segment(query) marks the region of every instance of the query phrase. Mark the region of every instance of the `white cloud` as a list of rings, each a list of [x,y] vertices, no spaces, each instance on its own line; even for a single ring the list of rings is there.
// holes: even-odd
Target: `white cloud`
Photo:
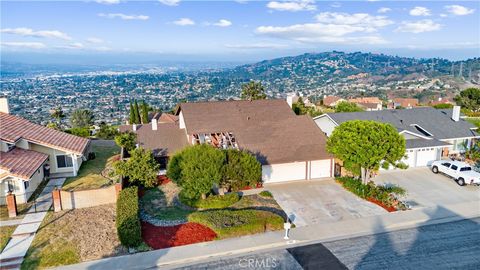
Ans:
[[[332,8],[340,8],[342,6],[340,2],[335,2],[330,5]]]
[[[2,33],[12,34],[17,35],[34,37],[49,38],[56,38],[66,40],[71,40],[72,38],[66,34],[60,31],[56,30],[44,30],[34,31],[33,29],[27,28],[4,28],[0,30],[1,34]]]
[[[96,37],[90,37],[85,40],[89,43],[96,44],[104,43],[104,40]]]
[[[288,46],[281,44],[280,44],[260,43],[254,43],[250,44],[226,44],[225,47],[233,49],[271,49],[284,48]]]
[[[431,12],[428,8],[424,7],[417,6],[410,10],[409,14],[412,16],[431,16]]]
[[[99,13],[98,16],[108,18],[110,19],[119,18],[123,20],[148,20],[149,18],[149,16],[145,15],[128,15],[120,13],[109,13],[107,14],[103,13]]]
[[[470,9],[464,6],[458,5],[448,5],[444,7],[448,13],[458,16],[462,16],[474,13],[475,9]]]
[[[383,7],[381,8],[380,8],[376,11],[379,13],[387,13],[391,11],[392,11],[392,9],[387,7]]]
[[[41,49],[46,48],[46,45],[44,43],[38,42],[0,42],[0,45],[4,47],[17,48],[37,49]]]
[[[222,27],[227,27],[232,25],[232,22],[228,20],[224,19],[221,19],[217,22],[212,24],[212,25]]]
[[[423,19],[425,20],[415,21],[403,21],[400,26],[396,29],[396,31],[401,32],[420,33],[427,32],[436,31],[441,29],[442,25],[434,22],[434,21],[427,19]]]
[[[119,4],[120,2],[120,0],[96,0],[97,3],[101,4],[105,4],[109,5],[114,4]]]
[[[93,50],[100,51],[110,51],[111,49],[110,47],[102,46],[98,47],[93,48]]]
[[[316,7],[313,0],[295,0],[293,1],[288,1],[284,2],[272,1],[267,4],[267,7],[270,9],[280,11],[289,11],[293,12],[302,11],[311,11],[316,10]]]
[[[84,47],[85,46],[81,43],[77,42],[73,43],[71,43],[66,45],[56,46],[56,48],[67,49],[83,49]]]
[[[192,19],[188,18],[181,18],[173,22],[173,24],[181,26],[186,26],[195,25],[195,23]]]
[[[372,33],[394,22],[384,16],[374,16],[364,13],[354,13],[356,14],[341,13],[323,12],[316,16],[317,22],[313,23],[298,24],[286,26],[261,26],[256,28],[256,33],[262,35],[279,38],[293,40],[301,42],[326,43],[343,43],[382,44],[387,42],[381,36],[377,35],[357,35],[359,34]],[[354,36],[351,34],[357,34]]]
[[[182,1],[180,0],[159,0],[159,2],[165,5],[170,6],[176,6]]]

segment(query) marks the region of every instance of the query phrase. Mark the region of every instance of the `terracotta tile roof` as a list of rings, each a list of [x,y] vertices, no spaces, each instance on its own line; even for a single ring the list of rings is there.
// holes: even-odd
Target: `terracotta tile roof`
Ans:
[[[18,148],[15,148],[8,152],[0,152],[0,168],[7,171],[11,175],[27,180],[29,180],[39,167],[48,159],[48,155],[38,152],[30,150],[26,150]]]
[[[186,133],[184,129],[180,129],[177,123],[158,123],[157,130],[152,130],[151,124],[141,125],[137,125],[137,142],[142,148],[150,150],[158,157],[162,157],[169,156],[178,150],[182,149],[188,145]],[[132,131],[132,125],[123,125],[118,128],[120,132]]]
[[[382,101],[377,97],[361,97],[357,98],[353,98],[348,100],[349,102],[354,103],[382,103]]]
[[[323,105],[327,106],[331,106],[336,102],[340,100],[341,100],[343,99],[337,96],[325,96],[323,100]]]
[[[296,116],[284,100],[258,100],[256,101],[232,101],[212,102],[182,103],[179,108],[184,117],[187,133],[190,135],[203,133],[226,132],[232,132],[236,139],[240,148],[244,148],[256,154],[261,164],[276,164],[300,161],[328,159],[332,156],[325,151],[325,135],[309,116]]]
[[[405,108],[412,107],[417,107],[419,102],[418,99],[412,98],[394,98],[393,101],[395,104],[399,104],[401,106]]]
[[[35,124],[23,118],[6,113],[0,112],[0,139],[9,142],[14,142],[21,138],[25,139],[34,143],[40,144],[63,151],[72,152],[76,154],[83,154],[87,148],[91,140],[80,137]]]

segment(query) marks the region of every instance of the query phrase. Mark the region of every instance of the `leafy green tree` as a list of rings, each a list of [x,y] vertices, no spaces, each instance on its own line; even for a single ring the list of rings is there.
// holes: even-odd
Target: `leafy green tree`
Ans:
[[[58,123],[54,122],[49,122],[46,126],[46,127],[57,130],[61,130],[60,125],[59,127]]]
[[[100,128],[96,134],[96,137],[99,138],[107,140],[111,140],[115,138],[115,136],[119,135],[117,128],[106,124],[107,123],[104,122],[100,123]]]
[[[241,85],[241,98],[244,100],[253,100],[266,99],[265,89],[261,83],[261,82],[250,81],[250,82]]]
[[[66,132],[80,137],[84,137],[86,138],[90,136],[90,132],[88,128],[76,127],[68,130],[66,130]]]
[[[149,123],[149,119],[148,114],[150,110],[150,108],[146,102],[144,101],[142,101],[141,108],[141,121],[144,125],[145,124]]]
[[[357,104],[345,101],[342,101],[337,104],[335,108],[335,112],[358,112],[365,111],[357,105]]]
[[[167,170],[167,176],[173,181],[182,187],[182,192],[185,197],[195,199],[200,197],[204,199],[212,188],[214,184],[219,184],[222,179],[222,173],[225,160],[225,154],[221,151],[207,144],[202,144],[198,145],[190,146],[175,154],[172,158],[173,162],[169,162]]]
[[[134,107],[132,102],[130,102],[129,119],[129,124],[139,124],[136,122],[135,113]]]
[[[137,137],[136,133],[130,132],[125,132],[120,134],[115,137],[115,141],[118,146],[123,147],[126,151],[130,152],[134,149],[136,148],[136,141]]]
[[[327,141],[327,150],[338,158],[344,161],[344,166],[351,171],[358,174],[358,169],[360,169],[360,175],[362,180],[365,184],[369,182],[371,172],[387,165],[391,165],[398,168],[404,168],[407,166],[400,161],[405,155],[406,145],[405,138],[399,134],[396,128],[390,124],[386,124],[374,121],[352,120],[343,123],[334,129],[332,134]]]
[[[157,182],[157,176],[160,166],[156,161],[153,154],[150,150],[146,150],[142,148],[137,148],[130,152],[131,156],[128,160],[124,161],[118,161],[114,164],[114,168],[115,174],[124,176],[128,177],[130,183],[140,184],[146,187],[154,187]]]
[[[70,122],[72,127],[75,128],[88,128],[93,124],[93,120],[94,118],[93,114],[90,110],[82,109],[78,109],[74,111],[70,117]]]
[[[303,115],[307,114],[311,116],[312,117],[314,117],[322,114],[322,111],[318,110],[314,107],[307,107],[304,102],[302,97],[299,97],[298,101],[292,104],[292,110],[298,115]]]
[[[474,112],[479,112],[480,110],[480,89],[478,88],[468,88],[462,91],[461,91],[459,95],[458,95],[454,98],[455,102],[463,108]]]
[[[441,103],[443,104],[437,104],[433,106],[436,109],[448,109],[453,108],[453,104],[445,103]]]

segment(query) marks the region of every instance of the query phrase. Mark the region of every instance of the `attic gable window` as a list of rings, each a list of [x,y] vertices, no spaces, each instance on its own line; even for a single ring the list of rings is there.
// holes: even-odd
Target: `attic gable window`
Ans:
[[[433,135],[418,125],[415,124],[413,125],[412,126],[423,135],[427,137],[432,137]]]

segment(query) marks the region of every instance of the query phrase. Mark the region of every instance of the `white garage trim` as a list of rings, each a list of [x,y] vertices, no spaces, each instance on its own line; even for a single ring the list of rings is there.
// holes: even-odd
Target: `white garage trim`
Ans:
[[[294,163],[289,163],[266,165],[262,165],[262,179],[264,183],[269,183],[286,181],[299,180],[307,180],[308,162],[292,162]]]
[[[310,164],[309,179],[323,178],[327,177],[331,177],[332,169],[332,159],[328,159],[326,160],[320,160],[310,161],[309,164]]]

